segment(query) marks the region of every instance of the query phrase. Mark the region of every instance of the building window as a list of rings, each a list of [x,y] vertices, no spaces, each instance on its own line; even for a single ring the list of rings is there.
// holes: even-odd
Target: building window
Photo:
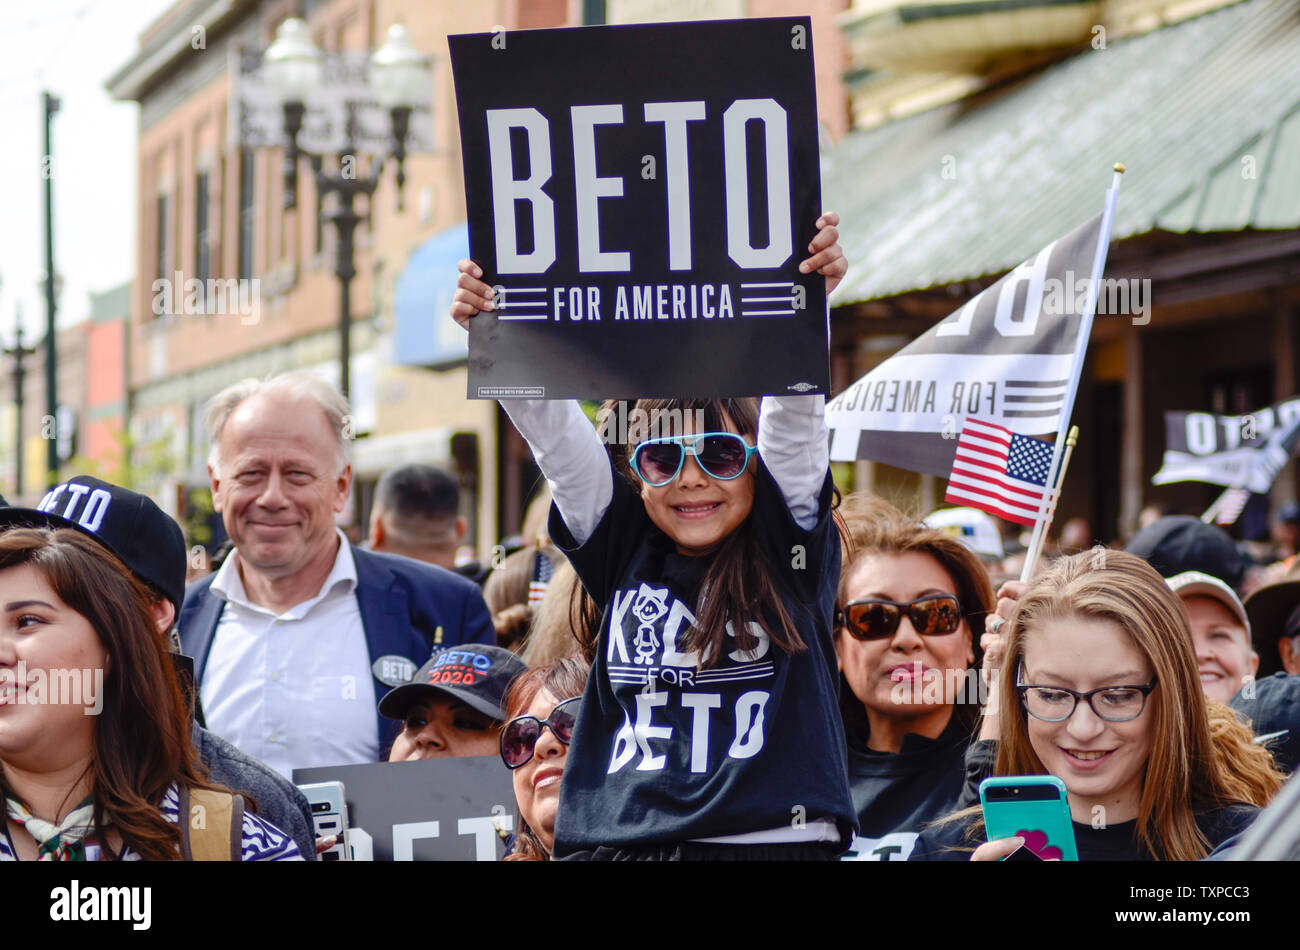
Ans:
[[[223,277],[227,276],[226,245],[226,238],[224,227],[227,218],[225,206],[228,191],[226,158],[223,152],[218,159],[217,172],[215,183],[215,199],[211,203],[212,219],[208,229],[212,236],[210,254],[214,263],[213,268],[218,276]]]
[[[254,154],[251,149],[242,149],[240,157],[239,206],[238,221],[238,278],[242,280],[252,279],[253,274],[253,262],[255,211],[254,195],[255,191],[255,169]]]
[[[168,196],[164,194],[158,194],[155,200],[155,222],[156,246],[155,275],[157,279],[170,280],[172,276],[170,272],[171,248],[169,239],[168,218]]]
[[[326,213],[324,203],[319,194],[319,190],[315,183],[315,178],[313,174],[313,187],[316,191],[314,237],[314,255],[321,255],[324,250],[324,238],[325,230],[324,225]]]
[[[211,274],[211,256],[212,246],[209,212],[209,173],[205,170],[199,172],[196,177],[195,200],[196,204],[195,217],[195,277],[204,288]]]

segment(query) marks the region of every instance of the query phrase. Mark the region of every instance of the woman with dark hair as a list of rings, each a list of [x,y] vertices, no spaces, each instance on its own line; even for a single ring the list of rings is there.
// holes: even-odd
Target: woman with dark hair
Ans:
[[[850,784],[861,829],[847,860],[906,860],[922,826],[957,807],[965,782],[963,760],[974,733],[979,710],[979,640],[994,599],[990,579],[978,555],[950,535],[909,518],[876,496],[858,493],[847,496],[839,509],[844,556],[837,601],[835,645],[842,673],[840,705],[848,746]]]
[[[1005,647],[998,688],[1001,704],[995,775],[1055,775],[1065,782],[1079,860],[1196,860],[1242,832],[1282,782],[1269,754],[1225,705],[1204,696],[1187,617],[1176,595],[1152,567],[1133,554],[1099,548],[1061,559],[1028,586],[1003,630]],[[945,818],[918,838],[911,860],[999,860],[1025,843],[1021,836],[985,842],[982,815],[978,806]]]
[[[515,680],[507,697],[507,716],[511,718],[501,735],[501,756],[512,771],[518,809],[513,850],[504,860],[550,860],[562,774],[579,704],[590,670],[589,664],[579,656],[568,656],[531,670]]]
[[[0,839],[0,860],[176,860],[190,855],[191,833],[178,827],[178,813],[190,816],[189,799],[228,804],[234,817],[242,813],[242,799],[225,797],[198,772],[190,738],[189,718],[163,638],[157,632],[144,588],[101,544],[72,529],[16,528],[0,533],[0,791],[7,816]],[[287,834],[244,811],[238,853],[242,860],[301,860],[298,849]]]

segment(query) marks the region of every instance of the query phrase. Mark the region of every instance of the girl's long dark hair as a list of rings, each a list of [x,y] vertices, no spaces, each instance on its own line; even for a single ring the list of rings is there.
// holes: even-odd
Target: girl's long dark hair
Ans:
[[[684,652],[698,651],[703,667],[713,666],[729,648],[726,626],[730,623],[736,649],[753,650],[759,641],[747,625],[754,622],[767,634],[774,646],[789,654],[807,648],[782,598],[778,572],[769,564],[752,531],[752,518],[747,518],[712,552],[697,602],[704,607],[678,647]],[[701,419],[706,431],[728,431],[728,419],[744,437],[753,442],[758,432],[759,400],[752,398],[729,399],[645,399],[636,401],[628,418],[646,420],[650,434],[657,436],[675,435],[673,421]],[[593,657],[600,626],[600,610],[588,596],[575,603],[573,620],[584,656]],[[630,467],[630,457],[636,446],[634,426],[629,426],[629,441],[613,448],[616,467],[639,493],[642,484]],[[628,413],[626,403],[607,402],[604,409]]]
[[[116,861],[122,857],[109,846],[106,830],[111,829],[144,860],[179,860],[180,830],[162,816],[159,806],[170,784],[226,791],[210,784],[199,773],[190,737],[190,719],[164,639],[154,624],[147,592],[111,552],[79,531],[65,528],[13,528],[0,534],[0,570],[27,564],[40,572],[60,599],[90,623],[108,656],[103,683],[103,707],[95,722],[90,778],[93,792],[95,833],[107,857]]]

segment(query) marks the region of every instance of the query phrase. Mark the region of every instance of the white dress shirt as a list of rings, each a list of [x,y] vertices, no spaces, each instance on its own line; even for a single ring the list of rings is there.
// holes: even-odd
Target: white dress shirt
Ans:
[[[369,653],[355,591],[357,583],[355,563],[347,539],[339,532],[340,545],[331,571],[315,596],[279,614],[249,601],[239,570],[237,549],[225,561],[211,584],[211,593],[226,602],[215,631],[200,690],[208,729],[288,778],[296,768],[376,762],[379,754],[375,702]]]

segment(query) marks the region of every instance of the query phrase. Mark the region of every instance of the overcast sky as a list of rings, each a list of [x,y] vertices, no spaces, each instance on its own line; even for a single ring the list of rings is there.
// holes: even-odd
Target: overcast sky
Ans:
[[[15,303],[21,301],[27,340],[40,339],[46,318],[43,291],[39,284],[44,268],[41,89],[49,89],[63,101],[54,123],[55,270],[64,277],[58,315],[61,327],[88,316],[89,293],[106,290],[130,279],[134,271],[137,114],[136,104],[112,101],[103,82],[135,53],[139,33],[175,0],[44,0],[40,3],[0,0],[0,192],[0,336],[11,345]]]

